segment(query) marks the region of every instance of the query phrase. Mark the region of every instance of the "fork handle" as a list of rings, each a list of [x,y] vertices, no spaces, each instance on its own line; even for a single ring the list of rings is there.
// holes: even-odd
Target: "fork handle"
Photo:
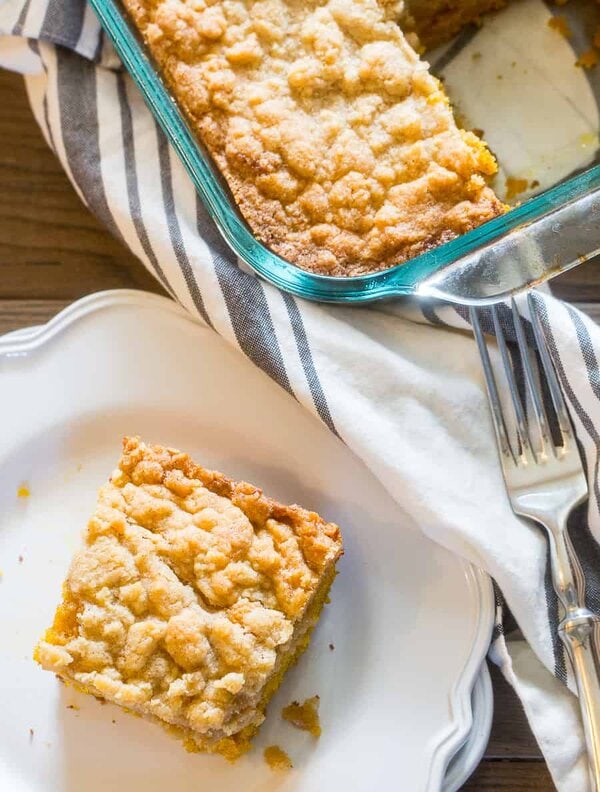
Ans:
[[[592,792],[600,792],[600,681],[594,646],[594,630],[599,618],[586,608],[574,608],[569,610],[559,626],[559,634],[570,658],[576,682],[585,735],[590,779]]]

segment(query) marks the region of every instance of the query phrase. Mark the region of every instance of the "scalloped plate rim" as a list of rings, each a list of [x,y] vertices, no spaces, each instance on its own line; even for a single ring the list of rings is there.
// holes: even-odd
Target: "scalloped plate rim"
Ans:
[[[482,669],[490,642],[494,619],[494,598],[491,580],[485,572],[471,563],[457,557],[457,562],[462,564],[477,607],[477,634],[462,673],[450,692],[453,721],[446,730],[440,732],[438,741],[433,751],[427,790],[443,789],[445,773],[450,763],[469,742],[471,728],[473,723],[473,693],[478,684],[480,691],[478,695],[483,707],[485,720],[482,732],[489,733],[493,709],[493,700],[490,692],[483,692],[487,685],[481,682]],[[116,289],[92,293],[75,301],[60,311],[46,323],[9,332],[0,337],[0,358],[27,355],[36,353],[60,337],[62,331],[83,318],[95,312],[121,305],[139,306],[152,304],[157,308],[167,311],[204,330],[209,329],[205,323],[194,317],[180,305],[167,297],[139,290]],[[473,771],[473,756],[482,754],[485,744],[479,739],[467,753],[470,759],[464,769],[464,778],[457,773],[452,778],[460,778],[461,785]]]

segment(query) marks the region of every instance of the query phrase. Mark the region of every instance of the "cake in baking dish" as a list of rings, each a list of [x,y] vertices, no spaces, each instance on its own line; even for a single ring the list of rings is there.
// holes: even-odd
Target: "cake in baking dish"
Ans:
[[[266,706],[289,666],[306,646],[330,588],[342,548],[339,527],[300,507],[283,505],[264,496],[261,490],[244,482],[239,483],[197,465],[184,453],[126,438],[123,454],[107,485],[102,487],[80,551],[73,559],[53,623],[35,649],[35,658],[43,667],[83,690],[164,725],[183,738],[188,749],[221,753],[231,760],[244,752],[263,719]]]
[[[480,12],[500,2],[412,2],[407,5],[393,0],[123,0],[126,7],[180,105],[226,179],[236,203],[258,239],[282,257],[313,273],[349,277],[384,269],[407,260],[480,225],[506,210],[487,183],[498,166],[484,143],[472,133],[458,128],[442,86],[413,48],[414,32],[428,40],[440,40]],[[412,31],[407,40],[398,21]],[[428,38],[427,7],[432,28]]]

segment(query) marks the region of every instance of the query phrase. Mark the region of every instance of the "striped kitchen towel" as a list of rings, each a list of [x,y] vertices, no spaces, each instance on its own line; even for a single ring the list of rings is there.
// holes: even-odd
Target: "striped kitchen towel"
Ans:
[[[490,654],[519,694],[559,790],[582,792],[587,788],[579,715],[562,649],[556,634],[559,607],[551,586],[546,543],[541,533],[516,521],[507,503],[493,439],[477,352],[469,332],[444,332],[445,326],[469,331],[464,312],[448,307],[402,303],[349,308],[305,303],[259,280],[236,261],[215,230],[189,180],[83,0],[5,0],[0,6],[0,63],[23,72],[34,116],[81,198],[115,236],[127,245],[175,298],[238,349],[318,418],[358,455],[431,538],[486,569],[498,584],[498,613]],[[572,14],[573,37],[568,41],[547,27],[550,12],[541,0],[524,0],[433,56],[470,124],[483,127],[501,163],[511,163],[498,182],[517,176],[546,185],[594,161],[598,138],[598,76],[573,68],[574,48],[584,49],[586,37],[577,24],[587,15],[587,31],[600,21],[597,3],[583,3],[584,16]],[[600,492],[598,478],[600,438],[600,331],[586,316],[550,297],[539,296],[543,317],[586,459],[590,480],[591,501],[574,516],[573,537],[585,569],[587,604],[600,613]],[[497,80],[497,61],[472,57],[481,50],[508,61],[502,66],[515,76],[535,61],[536,83],[523,79],[505,80],[504,92],[485,91],[485,81]],[[521,629],[519,640],[504,638],[501,600],[506,600]],[[544,72],[540,52],[552,52],[552,61]],[[514,136],[514,113],[519,113],[519,136]],[[494,95],[494,105],[487,106],[485,96]],[[560,116],[561,125],[547,122]]]

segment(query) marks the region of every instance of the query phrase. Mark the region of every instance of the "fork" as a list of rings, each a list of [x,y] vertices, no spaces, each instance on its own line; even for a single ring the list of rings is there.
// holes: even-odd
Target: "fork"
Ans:
[[[577,688],[584,729],[592,792],[600,792],[600,683],[594,643],[594,631],[600,619],[586,607],[579,595],[575,575],[581,570],[568,536],[567,521],[572,511],[587,499],[588,488],[573,428],[548,348],[535,300],[530,292],[527,299],[532,332],[532,347],[528,346],[524,323],[514,298],[511,302],[511,315],[525,387],[520,389],[497,305],[489,306],[506,385],[510,394],[510,410],[503,405],[480,320],[480,308],[470,307],[470,318],[482,362],[504,480],[514,514],[545,527],[549,542],[553,584],[563,612],[558,631],[571,663]]]

